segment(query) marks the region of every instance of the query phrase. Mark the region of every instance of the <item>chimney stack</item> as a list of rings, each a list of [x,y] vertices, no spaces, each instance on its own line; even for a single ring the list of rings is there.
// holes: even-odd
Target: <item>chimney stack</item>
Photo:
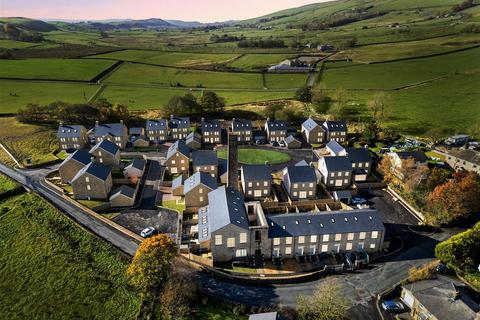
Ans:
[[[230,132],[228,135],[228,158],[227,163],[228,169],[227,182],[227,186],[237,191],[239,190],[239,185],[238,187],[239,182],[238,163],[238,135]]]

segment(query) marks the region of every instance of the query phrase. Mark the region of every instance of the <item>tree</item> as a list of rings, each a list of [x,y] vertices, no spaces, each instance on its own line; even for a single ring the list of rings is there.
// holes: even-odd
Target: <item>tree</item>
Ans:
[[[300,320],[339,320],[346,319],[346,314],[348,307],[348,302],[340,293],[338,285],[331,278],[327,278],[318,285],[311,296],[300,296],[297,302],[299,317]]]
[[[371,113],[374,120],[378,124],[380,128],[383,127],[388,117],[388,97],[385,93],[381,92],[383,93],[376,93],[373,98],[373,99],[368,102],[368,107]]]
[[[179,116],[189,116],[201,113],[201,109],[195,97],[192,93],[188,93],[183,96],[173,96],[169,101],[167,105],[164,109],[164,113],[167,117],[172,114],[175,114]]]
[[[452,174],[449,170],[447,170],[439,168],[433,168],[430,172],[428,178],[427,177],[426,187],[429,192],[433,191],[436,187],[445,183],[451,178]]]
[[[223,112],[225,105],[225,100],[217,95],[215,92],[209,91],[204,91],[200,99],[199,103],[202,110],[202,112],[211,113],[219,113]]]
[[[385,155],[380,162],[379,167],[379,169],[383,175],[383,178],[384,182],[388,183],[392,182],[395,178],[395,177],[392,170],[392,160],[390,156],[386,155]]]
[[[314,105],[315,110],[319,113],[327,113],[330,107],[330,104],[331,100],[327,95],[325,90],[319,85],[317,85],[311,89],[311,101]]]
[[[363,137],[369,145],[373,145],[378,138],[378,137],[380,130],[377,123],[374,119],[369,119],[365,124],[363,135]]]
[[[333,100],[335,101],[330,109],[330,114],[336,119],[343,119],[347,117],[348,113],[348,111],[346,105],[346,93],[345,89],[341,88],[338,88],[335,92]]]
[[[312,93],[311,89],[308,85],[304,85],[296,90],[294,97],[294,99],[299,101],[307,103],[312,101]]]

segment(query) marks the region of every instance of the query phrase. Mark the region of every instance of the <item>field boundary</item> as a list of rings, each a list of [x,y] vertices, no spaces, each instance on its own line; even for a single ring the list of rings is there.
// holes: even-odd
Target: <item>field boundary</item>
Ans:
[[[125,61],[119,60],[116,61],[116,62],[109,67],[105,69],[89,80],[90,83],[98,83],[107,78],[114,72],[123,65]]]

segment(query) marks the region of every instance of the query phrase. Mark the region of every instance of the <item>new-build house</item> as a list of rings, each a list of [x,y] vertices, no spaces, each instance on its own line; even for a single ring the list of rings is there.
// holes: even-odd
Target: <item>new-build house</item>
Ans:
[[[84,200],[107,200],[112,187],[112,179],[110,167],[101,164],[96,162],[91,162],[91,163],[82,168],[74,177],[71,182],[72,189],[75,199]]]
[[[315,169],[309,166],[301,165],[299,166],[290,166],[284,169],[282,180],[283,180],[283,184],[291,200],[295,200],[316,199],[317,181]]]
[[[59,141],[60,148],[64,150],[75,149],[83,149],[88,142],[88,135],[87,130],[84,126],[80,125],[65,125],[62,123],[60,123],[57,133],[57,137]]]
[[[320,157],[318,164],[318,170],[320,171],[322,178],[321,178],[324,185],[328,188],[336,188],[343,189],[348,187],[351,185],[352,173],[352,166],[350,160],[345,156],[328,156],[326,157]]]
[[[121,207],[132,207],[134,204],[137,191],[137,189],[126,185],[123,185],[117,189],[113,191],[109,199],[110,205],[112,208]]]
[[[132,183],[138,183],[141,179],[145,171],[146,165],[146,161],[143,159],[133,159],[131,163],[124,168],[123,171],[125,178],[129,179]]]
[[[94,156],[96,161],[102,164],[114,167],[118,167],[120,164],[120,151],[119,147],[115,144],[108,140],[101,140],[90,150],[90,154]]]
[[[272,180],[271,170],[270,166],[264,165],[243,165],[241,168],[241,182],[245,198],[250,199],[254,199],[256,200],[265,198],[270,196],[271,192],[271,188]]]
[[[319,124],[314,120],[311,118],[309,118],[301,124],[301,131],[304,136],[306,141],[310,144],[322,144],[325,142],[326,136],[325,132],[325,128]]]
[[[345,121],[326,121],[322,124],[326,132],[326,140],[329,141],[333,140],[337,142],[346,142],[347,140],[347,125]]]
[[[371,156],[370,151],[366,148],[347,148],[346,150],[348,158],[351,164],[353,171],[353,178],[355,182],[366,181],[371,169],[373,160]]]
[[[281,120],[273,120],[269,118],[267,118],[265,125],[265,129],[268,141],[274,141],[279,142],[285,139],[286,138],[287,126],[286,122]]]
[[[101,124],[97,121],[94,129],[94,133],[96,144],[103,140],[107,140],[117,145],[120,149],[124,149],[128,141],[128,128],[124,125],[123,121],[118,122],[120,123]]]
[[[178,176],[172,180],[172,188],[171,186],[172,191],[172,195],[177,196],[183,196],[184,194],[184,182],[186,178],[185,175],[180,175]]]
[[[201,149],[202,145],[202,137],[199,133],[195,132],[192,132],[186,137],[185,142],[186,144],[190,149],[195,150]]]
[[[184,181],[184,186],[183,191],[185,199],[185,203],[186,207],[202,207],[208,204],[208,193],[217,188],[217,182],[212,176],[207,173],[203,172],[196,172]]]
[[[293,135],[289,135],[284,141],[287,148],[290,149],[300,149],[302,145],[302,142],[294,137]]]
[[[166,158],[165,165],[171,174],[184,174],[188,175],[189,171],[190,153],[190,149],[188,148],[183,140],[178,140],[170,146],[167,152],[167,156]]]
[[[231,128],[231,132],[236,133],[238,136],[238,142],[241,143],[251,143],[252,139],[252,123],[250,120],[233,118],[232,121]]]
[[[222,134],[221,136],[222,129],[220,124],[217,120],[211,119],[206,119],[202,118],[201,122],[201,126],[202,142],[205,144],[220,144],[222,140]]]
[[[174,140],[182,139],[186,138],[190,131],[190,119],[187,117],[176,117],[172,115],[171,114],[170,119],[168,124],[169,132],[169,137]]]
[[[166,119],[154,119],[152,120],[147,120],[146,123],[146,133],[148,137],[149,140],[154,143],[160,143],[168,140],[168,124]]]
[[[129,135],[131,139],[133,139],[137,138],[141,136],[145,136],[145,128],[141,127],[133,127],[129,128]]]
[[[216,152],[211,150],[194,150],[191,156],[192,160],[192,164],[193,172],[205,172],[209,174],[213,177],[216,177],[218,173],[218,160]]]
[[[63,161],[59,167],[59,173],[62,183],[66,184],[70,183],[76,174],[85,166],[89,164],[92,160],[92,156],[87,152],[83,150],[78,150],[71,154]]]
[[[325,148],[326,150],[326,152],[328,152],[330,156],[346,156],[347,154],[346,149],[336,141],[334,140],[332,140],[327,143]]]

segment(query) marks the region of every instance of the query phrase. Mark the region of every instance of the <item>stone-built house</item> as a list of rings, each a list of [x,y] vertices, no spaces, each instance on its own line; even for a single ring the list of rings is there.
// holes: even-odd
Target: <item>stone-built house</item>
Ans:
[[[347,152],[345,148],[337,142],[334,140],[327,142],[325,149],[327,153],[331,156],[346,156],[347,154]]]
[[[282,178],[284,187],[288,194],[291,200],[299,200],[314,199],[316,198],[317,184],[317,180],[315,172],[315,169],[309,166],[301,165],[299,166],[290,166],[284,169]]]
[[[97,144],[103,140],[107,140],[117,145],[120,149],[124,149],[126,147],[128,140],[128,129],[124,124],[122,120],[118,123],[100,124],[97,120],[94,128],[94,132],[95,140]]]
[[[84,167],[89,164],[92,160],[92,156],[87,152],[83,150],[78,150],[71,154],[60,164],[59,169],[58,168],[62,184],[69,184],[76,174]]]
[[[218,177],[220,181],[221,184],[227,184],[228,180],[228,161],[225,159],[223,159],[219,158],[218,173]]]
[[[238,136],[238,142],[241,143],[248,144],[252,142],[252,123],[250,120],[233,118],[232,120],[231,127],[231,132],[236,133]]]
[[[472,150],[467,150],[459,149],[457,150],[449,150],[448,154],[445,156],[445,160],[448,165],[457,171],[462,171],[462,170],[475,172],[480,175],[480,152]]]
[[[270,196],[271,192],[272,179],[271,170],[270,166],[264,165],[243,165],[241,168],[241,175],[240,175],[243,192],[246,199],[254,199],[256,200],[263,199]]]
[[[96,161],[102,164],[114,167],[118,167],[120,164],[120,151],[119,147],[115,144],[108,140],[102,140],[94,146],[90,151],[90,154],[95,157],[95,161]]]
[[[345,121],[326,121],[323,123],[323,127],[326,133],[326,141],[331,141],[333,140],[340,143],[348,141],[347,140],[347,125]]]
[[[141,136],[136,137],[134,141],[132,142],[132,146],[135,148],[146,148],[150,146],[150,142],[146,136],[143,135]]]
[[[123,185],[117,189],[113,191],[109,199],[110,205],[110,207],[114,208],[121,207],[132,207],[134,204],[137,191],[137,188],[135,188],[125,185]]]
[[[147,136],[150,141],[155,144],[164,142],[168,140],[168,134],[169,136],[168,129],[169,131],[167,120],[165,119],[150,119],[146,121],[146,128],[145,126],[146,134]]]
[[[269,118],[268,117],[265,123],[265,130],[268,142],[269,141],[274,141],[279,142],[285,139],[288,127],[287,129],[287,124],[285,121],[279,120],[273,120]]]
[[[343,189],[347,188],[351,185],[352,177],[352,165],[348,157],[344,156],[328,156],[324,157],[320,157],[318,164],[318,170],[320,171],[322,178],[322,183],[328,188],[334,188]]]
[[[170,139],[177,140],[186,138],[190,131],[190,119],[187,117],[178,117],[171,115],[170,118],[168,125]]]
[[[302,145],[302,142],[291,135],[289,135],[284,141],[288,149],[300,149]]]
[[[82,149],[87,145],[88,141],[88,135],[87,130],[84,126],[80,125],[66,125],[60,122],[57,132],[57,137],[59,142],[60,148],[64,150],[77,149]]]
[[[202,118],[201,122],[201,126],[200,128],[202,136],[202,142],[205,144],[220,144],[222,140],[222,134],[221,136],[222,128],[220,124],[217,120],[211,119],[206,119]]]
[[[321,125],[311,118],[309,118],[301,124],[301,132],[305,138],[306,142],[310,144],[321,144],[325,143],[326,137],[326,135],[325,128]]]
[[[132,183],[137,184],[141,179],[145,171],[146,165],[146,161],[143,159],[133,159],[131,163],[124,168],[123,171],[125,178],[129,179]]]
[[[172,191],[172,195],[177,196],[183,196],[184,194],[184,182],[186,178],[185,175],[180,175],[178,176],[172,180],[172,185],[171,189]]]
[[[145,128],[141,127],[132,127],[130,128],[129,129],[129,135],[131,139],[131,140],[135,140],[137,138],[141,136],[145,136]]]
[[[192,150],[197,150],[201,149],[202,145],[202,137],[199,133],[195,132],[191,132],[186,138],[185,141],[186,145]]]
[[[348,158],[351,164],[353,171],[353,181],[358,182],[366,181],[369,174],[371,170],[373,159],[370,152],[367,148],[347,148],[346,150]]]
[[[188,148],[183,140],[178,140],[168,148],[165,165],[171,174],[175,175],[178,174],[183,174],[188,175],[189,171],[190,159],[190,149]]]
[[[216,152],[211,150],[194,150],[191,156],[192,162],[192,166],[193,172],[205,172],[209,174],[213,177],[216,177],[218,173],[218,158]]]
[[[74,198],[80,200],[107,200],[113,184],[112,181],[111,171],[110,167],[101,164],[96,162],[92,162],[80,170],[71,181],[72,190],[74,195]]]
[[[217,188],[217,182],[212,176],[205,172],[197,172],[188,177],[184,182],[184,186],[183,191],[185,199],[185,203],[186,207],[195,207],[197,208],[202,207],[208,204],[208,193]]]

